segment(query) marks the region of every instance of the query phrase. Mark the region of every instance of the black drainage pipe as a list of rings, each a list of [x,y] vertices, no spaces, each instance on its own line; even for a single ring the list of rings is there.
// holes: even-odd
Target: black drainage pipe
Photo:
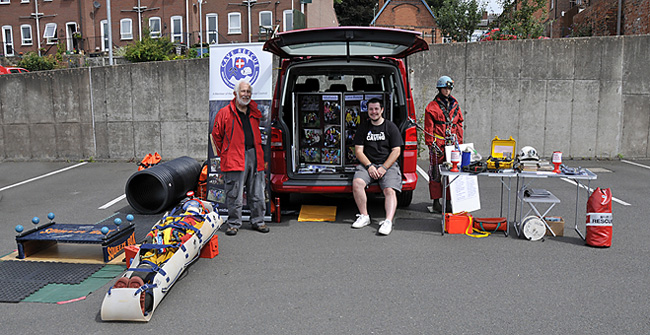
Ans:
[[[176,204],[185,196],[187,192],[196,188],[200,174],[201,168],[201,164],[194,159],[186,156],[172,160],[135,173],[128,180],[125,187],[125,191],[127,200],[133,209],[142,214],[156,214]]]

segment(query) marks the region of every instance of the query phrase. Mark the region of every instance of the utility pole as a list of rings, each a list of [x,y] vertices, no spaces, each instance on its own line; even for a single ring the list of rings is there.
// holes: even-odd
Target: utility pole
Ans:
[[[203,35],[202,19],[203,21],[202,12],[202,8],[203,0],[198,0],[199,10],[199,23],[200,27],[199,31],[200,39],[200,48],[199,46],[200,52],[200,58],[203,58]]]
[[[109,58],[109,65],[114,65],[113,61],[112,38],[112,34],[111,15],[110,0],[106,0],[107,4],[107,18],[108,34],[108,38],[109,46],[108,44]]]
[[[251,43],[252,39],[251,20],[251,7],[255,5],[257,2],[257,0],[244,0],[242,2],[244,3],[240,4],[234,3],[230,3],[228,4],[243,6],[247,6],[248,10],[248,43]],[[265,1],[267,2],[261,2],[257,4],[268,4],[272,3],[269,1]]]
[[[40,18],[45,17],[53,17],[57,15],[43,15],[45,14],[39,12],[38,5],[38,0],[34,0],[35,7],[35,11],[33,14],[32,12],[30,16],[22,16],[19,18],[31,18],[35,19],[36,27],[37,47],[38,55],[41,56],[41,49],[40,28]]]
[[[138,23],[139,37],[139,41],[143,40],[142,39],[142,13],[147,11],[156,10],[160,8],[158,7],[147,9],[147,6],[141,6],[141,0],[138,0],[138,3],[136,7],[133,7],[133,10],[122,10],[122,12],[137,12],[138,14]]]

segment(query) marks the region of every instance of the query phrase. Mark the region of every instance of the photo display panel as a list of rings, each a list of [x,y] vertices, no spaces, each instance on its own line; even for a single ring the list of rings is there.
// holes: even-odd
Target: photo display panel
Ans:
[[[297,94],[298,139],[300,172],[333,172],[342,165],[342,156],[341,113],[342,107],[340,94],[325,94],[316,93],[312,94]]]

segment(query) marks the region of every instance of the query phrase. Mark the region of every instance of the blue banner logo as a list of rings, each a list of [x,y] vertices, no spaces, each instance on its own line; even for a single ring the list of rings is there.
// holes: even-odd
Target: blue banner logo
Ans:
[[[245,48],[236,48],[226,54],[221,61],[221,69],[220,69],[222,81],[230,88],[234,89],[236,83],[243,79],[248,81],[252,86],[258,78],[260,71],[260,64],[257,56],[251,51]]]

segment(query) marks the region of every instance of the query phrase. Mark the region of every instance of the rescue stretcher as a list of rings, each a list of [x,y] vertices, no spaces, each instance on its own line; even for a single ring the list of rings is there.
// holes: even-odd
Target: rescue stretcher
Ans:
[[[161,265],[147,260],[146,255],[150,255],[152,250],[162,250],[173,246],[167,244],[156,243],[155,237],[152,244],[143,244],[131,262],[130,266],[121,279],[126,282],[145,272],[149,273],[144,281],[139,281],[144,284],[139,287],[112,287],[106,294],[101,307],[101,318],[105,321],[138,321],[149,322],[156,308],[186,268],[198,258],[201,250],[212,238],[223,222],[222,218],[213,209],[209,203],[201,202],[203,210],[190,212],[195,208],[190,208],[176,217],[187,215],[202,221],[200,228],[186,228],[188,238],[172,247],[177,248],[170,257],[165,259]],[[161,228],[161,224],[169,215],[165,215],[152,230]]]

